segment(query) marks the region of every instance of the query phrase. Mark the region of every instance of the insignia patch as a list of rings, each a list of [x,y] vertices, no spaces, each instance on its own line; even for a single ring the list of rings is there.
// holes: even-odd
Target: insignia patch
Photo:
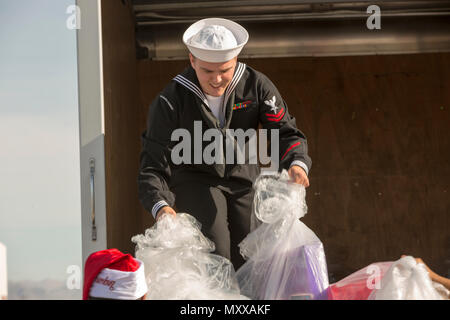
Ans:
[[[252,102],[253,101],[243,101],[245,102],[238,103],[233,105],[233,110],[236,110],[245,108],[249,106]]]
[[[275,114],[277,114],[278,107],[277,107],[275,103],[276,103],[276,98],[274,95],[271,100],[265,101],[263,102],[267,105],[271,107],[271,111]]]

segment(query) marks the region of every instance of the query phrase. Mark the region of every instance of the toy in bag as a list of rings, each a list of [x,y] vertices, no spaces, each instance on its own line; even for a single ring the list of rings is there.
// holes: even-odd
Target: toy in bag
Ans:
[[[330,285],[328,289],[328,299],[333,300],[367,300],[372,291],[377,288],[380,288],[381,280],[384,275],[391,266],[393,262],[378,262],[361,269],[339,281]]]
[[[145,235],[136,235],[131,239],[136,245],[136,257],[144,262],[145,272],[148,289],[147,300],[194,300],[215,299],[226,300],[249,299],[239,294],[240,293],[233,266],[228,259],[211,253],[216,249],[214,243],[202,234],[200,223],[191,215],[184,213],[179,213],[174,217],[170,215],[163,215],[154,226],[146,230]]]
[[[287,172],[283,171],[280,175],[261,175],[255,182],[254,211],[255,215],[262,223],[254,230],[239,244],[241,254],[247,261],[236,273],[240,288],[242,294],[252,299],[265,300],[308,299],[327,299],[328,278],[326,262],[323,246],[318,236],[298,219],[305,215],[307,210],[305,199],[306,192],[304,186],[290,182]]]

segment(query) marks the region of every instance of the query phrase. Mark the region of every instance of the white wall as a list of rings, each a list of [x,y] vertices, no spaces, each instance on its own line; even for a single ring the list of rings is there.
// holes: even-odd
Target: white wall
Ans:
[[[0,300],[5,299],[6,299],[8,295],[7,286],[7,251],[6,246],[4,246],[1,242],[0,244]]]

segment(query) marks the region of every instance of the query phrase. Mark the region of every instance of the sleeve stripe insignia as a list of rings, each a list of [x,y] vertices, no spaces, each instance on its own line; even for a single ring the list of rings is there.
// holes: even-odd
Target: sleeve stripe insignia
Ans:
[[[288,148],[282,157],[281,160],[282,161],[289,151],[295,147],[300,145],[301,143],[302,142],[298,142],[292,145],[292,146]]]
[[[268,114],[266,112],[267,119],[268,121],[279,122],[283,117],[285,113],[285,111],[283,107],[276,115]]]

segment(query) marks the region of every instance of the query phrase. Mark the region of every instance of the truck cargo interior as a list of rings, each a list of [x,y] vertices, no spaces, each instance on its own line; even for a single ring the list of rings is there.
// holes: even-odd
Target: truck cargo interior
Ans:
[[[131,237],[142,233],[154,223],[151,213],[145,211],[138,200],[137,181],[142,134],[145,130],[148,111],[151,102],[167,83],[188,65],[188,52],[182,41],[183,31],[197,19],[209,17],[221,17],[235,20],[249,31],[250,39],[240,56],[240,60],[269,76],[287,102],[290,112],[297,120],[297,125],[308,138],[309,152],[313,162],[307,194],[308,213],[302,220],[323,242],[327,261],[330,284],[374,262],[398,260],[402,254],[422,257],[435,272],[450,277],[450,184],[450,141],[448,132],[450,120],[450,5],[448,1],[196,1],[105,0],[101,2],[101,27],[105,140],[105,183],[107,247],[135,253]],[[381,29],[368,30],[367,21],[370,14],[366,10],[373,3],[381,8]]]

